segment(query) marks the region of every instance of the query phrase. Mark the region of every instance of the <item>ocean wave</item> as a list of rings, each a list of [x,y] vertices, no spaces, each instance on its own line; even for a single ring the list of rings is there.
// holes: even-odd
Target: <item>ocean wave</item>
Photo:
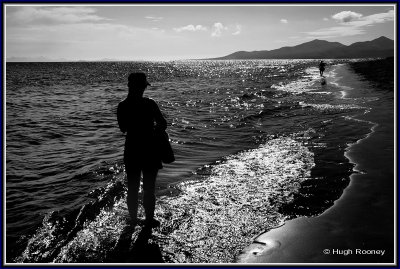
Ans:
[[[182,192],[174,197],[162,196],[157,203],[156,216],[161,222],[161,227],[154,230],[152,241],[159,245],[164,261],[171,262],[197,263],[204,262],[233,262],[237,254],[249,241],[254,236],[262,230],[269,229],[280,224],[285,220],[285,216],[277,212],[279,205],[290,202],[300,187],[300,183],[308,179],[313,165],[313,154],[301,143],[289,137],[281,137],[269,141],[257,148],[229,156],[220,162],[210,166],[208,175],[198,176],[196,181],[186,181],[175,186]],[[125,200],[125,191],[122,184],[114,183],[98,197],[95,209],[91,205],[83,207],[73,221],[75,225],[63,235],[65,239],[60,241],[60,231],[65,222],[59,221],[53,222],[51,214],[45,218],[42,226],[30,240],[25,251],[16,261],[21,262],[108,262],[116,259],[116,249],[129,220]],[[129,253],[141,231],[138,227],[131,232],[130,238],[131,242],[124,251]],[[138,213],[143,217],[143,210]],[[122,254],[121,260],[127,257]]]

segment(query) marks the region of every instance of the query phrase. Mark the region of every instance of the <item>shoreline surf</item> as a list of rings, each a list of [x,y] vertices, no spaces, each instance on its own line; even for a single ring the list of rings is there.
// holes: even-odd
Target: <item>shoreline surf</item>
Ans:
[[[309,264],[341,264],[345,263],[368,264],[378,263],[382,264],[393,265],[395,261],[394,229],[393,225],[396,221],[393,211],[395,191],[394,185],[393,138],[393,107],[382,109],[379,103],[374,105],[371,111],[363,115],[356,116],[355,119],[372,123],[371,132],[365,137],[350,145],[346,150],[345,155],[355,166],[349,185],[334,205],[318,216],[309,218],[301,217],[287,221],[283,226],[269,231],[258,236],[241,254],[238,259],[238,263]],[[352,84],[362,85],[367,83],[357,76],[353,70],[342,65],[338,71],[343,77],[337,81],[347,87]],[[348,97],[347,92],[342,98]],[[307,241],[307,248],[303,245]]]

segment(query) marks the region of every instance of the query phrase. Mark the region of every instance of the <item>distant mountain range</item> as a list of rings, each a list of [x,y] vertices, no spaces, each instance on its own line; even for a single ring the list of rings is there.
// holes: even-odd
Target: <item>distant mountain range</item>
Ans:
[[[394,41],[383,36],[371,41],[360,42],[354,43],[348,46],[342,44],[338,42],[330,42],[322,40],[315,40],[291,47],[284,47],[274,50],[250,51],[252,52],[244,51],[239,51],[226,56],[212,59],[224,60],[241,59],[323,59],[330,58],[328,59],[347,58],[373,58],[394,56]]]

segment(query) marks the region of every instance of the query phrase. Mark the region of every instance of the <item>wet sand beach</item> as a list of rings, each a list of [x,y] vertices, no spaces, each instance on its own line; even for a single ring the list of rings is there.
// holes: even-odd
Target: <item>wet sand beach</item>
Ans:
[[[372,62],[374,69],[365,67],[372,63],[362,63],[352,68],[348,65],[339,65],[333,70],[341,78],[336,82],[341,85],[355,89],[367,89],[375,91],[377,99],[369,104],[373,107],[370,112],[364,115],[357,116],[357,120],[368,121],[374,123],[370,134],[348,148],[345,155],[355,166],[350,183],[339,200],[335,201],[335,205],[317,217],[300,217],[286,222],[283,226],[269,231],[255,238],[252,244],[246,248],[238,258],[238,263],[277,263],[281,264],[292,263],[314,263],[325,264],[348,263],[368,263],[391,264],[395,263],[395,227],[394,200],[396,196],[396,187],[394,177],[394,93],[389,97],[388,91],[393,91],[393,82],[388,78],[382,81],[382,75],[376,77],[371,73],[379,73],[386,68],[389,60],[380,62]],[[348,92],[346,97],[353,97]]]

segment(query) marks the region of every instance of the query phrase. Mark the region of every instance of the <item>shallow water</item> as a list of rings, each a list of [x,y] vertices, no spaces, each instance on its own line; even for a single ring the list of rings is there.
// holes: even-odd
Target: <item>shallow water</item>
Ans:
[[[354,120],[352,116],[368,112],[368,103],[375,100],[373,96],[344,98],[343,93],[351,90],[335,83],[337,73],[329,73],[326,85],[320,85],[316,62],[311,61],[207,61],[112,63],[7,63],[6,78],[6,171],[7,175],[6,196],[7,262],[136,262],[130,255],[135,249],[134,243],[142,232],[140,227],[126,233],[128,217],[125,201],[126,190],[122,160],[124,138],[118,129],[115,112],[119,101],[126,97],[125,81],[128,73],[139,69],[147,72],[152,85],[146,93],[158,102],[169,123],[169,131],[177,161],[160,171],[157,188],[158,196],[156,215],[163,225],[154,231],[149,243],[159,252],[160,260],[167,262],[204,263],[232,262],[238,253],[256,234],[280,224],[286,219],[301,215],[309,216],[321,213],[336,200],[347,185],[353,167],[344,156],[345,148],[370,132],[371,123]]]

